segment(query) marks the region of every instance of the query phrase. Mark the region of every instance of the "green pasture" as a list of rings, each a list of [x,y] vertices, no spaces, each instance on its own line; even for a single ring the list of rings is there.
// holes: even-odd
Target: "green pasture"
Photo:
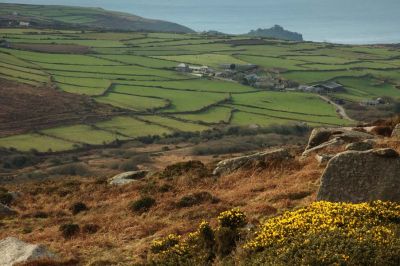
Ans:
[[[222,101],[228,99],[229,95],[227,94],[219,93],[199,92],[195,91],[173,90],[135,86],[118,85],[114,87],[114,92],[128,94],[128,95],[145,96],[152,96],[156,95],[161,98],[167,99],[171,102],[171,106],[168,108],[163,110],[163,112],[185,112],[198,111],[211,105],[217,104],[217,103]]]
[[[146,121],[149,121],[154,124],[161,125],[166,128],[170,128],[174,131],[194,132],[199,131],[203,131],[207,129],[208,129],[208,127],[203,125],[200,125],[195,123],[180,121],[179,120],[163,116],[157,116],[151,115],[153,116],[141,116],[140,118]]]
[[[110,93],[106,95],[96,98],[96,101],[112,105],[118,107],[135,111],[148,111],[153,109],[165,107],[168,103],[166,100],[158,98],[147,97],[134,95],[115,93]]]
[[[197,65],[205,65],[214,67],[218,67],[222,64],[248,64],[247,62],[233,57],[229,55],[217,54],[201,54],[199,55],[190,55],[168,56],[157,56],[156,58],[168,60],[173,61],[180,63],[187,63]]]
[[[123,140],[127,139],[127,138],[116,133],[112,132],[105,131],[92,126],[84,125],[75,125],[71,126],[59,127],[40,131],[45,135],[72,142],[76,143],[85,144],[100,145],[112,142],[116,140]]]
[[[100,122],[95,125],[101,129],[106,130],[110,132],[114,132],[117,134],[121,134],[128,137],[134,138],[143,136],[154,135],[161,135],[171,133],[169,129],[161,126],[146,122],[141,121],[132,117],[126,116],[118,116],[108,121]]]
[[[220,106],[216,106],[208,109],[202,112],[194,114],[189,114],[175,115],[175,117],[186,120],[198,122],[213,123],[218,124],[222,122],[223,123],[228,123],[231,116],[231,113],[234,107],[231,108],[227,107]]]
[[[76,144],[71,142],[47,136],[36,134],[24,134],[22,135],[17,135],[8,137],[0,138],[0,146],[7,148],[14,148],[21,151],[29,151],[34,149],[40,152],[46,152],[50,150],[54,151],[58,151],[69,150],[76,148]]]

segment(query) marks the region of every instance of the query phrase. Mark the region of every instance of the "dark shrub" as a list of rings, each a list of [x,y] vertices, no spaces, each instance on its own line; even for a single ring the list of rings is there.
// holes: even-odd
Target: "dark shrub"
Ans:
[[[132,212],[140,213],[147,212],[150,208],[156,204],[156,202],[154,198],[150,197],[143,197],[139,199],[130,203],[129,208],[130,208]]]
[[[81,202],[76,202],[78,203],[74,203],[70,208],[70,212],[71,211],[73,215],[75,215],[81,212],[88,210],[88,208],[85,204]]]
[[[178,201],[177,206],[180,207],[190,207],[192,206],[201,204],[205,202],[217,202],[218,200],[209,193],[207,192],[200,192],[188,195],[187,195],[183,197]]]
[[[237,230],[226,227],[220,227],[216,232],[215,239],[216,237],[217,255],[221,257],[225,257],[231,254],[231,252],[235,249],[237,241],[239,240],[239,235]]]
[[[13,195],[8,192],[0,191],[0,203],[5,205],[9,205],[11,204],[13,200]]]
[[[97,233],[100,228],[98,225],[94,224],[85,224],[82,228],[82,232],[88,234],[93,234]]]
[[[164,169],[164,170],[160,175],[161,178],[173,178],[185,175],[189,175],[193,177],[202,178],[207,176],[211,174],[209,171],[202,162],[198,161],[189,161],[187,162],[182,162],[168,166]]]
[[[82,163],[73,163],[53,168],[49,171],[50,174],[59,175],[81,176],[86,176],[90,174],[90,172],[86,164]]]
[[[34,218],[43,219],[45,219],[49,217],[48,213],[42,211],[38,211],[32,214],[33,219]]]
[[[59,227],[59,230],[64,238],[67,239],[69,239],[78,234],[79,234],[80,230],[80,229],[79,225],[70,223],[68,224],[64,224]]]
[[[37,260],[21,263],[16,264],[15,266],[75,266],[80,265],[78,260],[77,259],[61,260],[63,261],[58,260],[46,259],[39,259],[41,260]]]

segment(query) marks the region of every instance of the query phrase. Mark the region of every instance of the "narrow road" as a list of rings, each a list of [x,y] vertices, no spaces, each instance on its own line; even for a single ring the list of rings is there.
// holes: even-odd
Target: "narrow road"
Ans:
[[[342,118],[353,122],[357,122],[357,121],[349,117],[346,112],[344,108],[340,105],[331,100],[326,96],[322,95],[319,95],[319,97],[328,103],[334,105],[336,109],[336,110]]]

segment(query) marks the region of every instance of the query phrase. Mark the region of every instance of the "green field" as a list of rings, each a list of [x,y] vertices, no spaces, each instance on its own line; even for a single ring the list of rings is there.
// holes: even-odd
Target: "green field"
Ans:
[[[70,93],[88,95],[95,102],[110,105],[123,114],[104,121],[39,130],[37,134],[26,134],[0,138],[0,146],[27,150],[34,148],[43,151],[51,150],[55,151],[72,149],[83,144],[101,145],[116,140],[128,140],[143,136],[169,134],[175,131],[202,131],[214,126],[246,126],[256,124],[260,126],[279,124],[307,123],[312,126],[325,125],[336,126],[352,124],[347,120],[339,117],[335,106],[327,103],[316,94],[303,92],[261,89],[214,77],[201,77],[176,71],[175,67],[182,62],[194,65],[206,65],[218,72],[224,71],[220,64],[255,64],[259,66],[257,74],[263,77],[275,76],[280,79],[296,82],[300,85],[311,85],[326,81],[336,81],[343,85],[347,91],[328,95],[351,102],[360,102],[386,96],[400,101],[400,48],[392,46],[357,46],[304,42],[298,43],[264,39],[265,43],[258,40],[256,44],[245,36],[208,36],[200,34],[157,33],[135,32],[108,32],[65,30],[27,29],[0,29],[0,38],[11,44],[11,48],[0,47],[0,77],[37,86],[41,86],[52,83],[57,89]],[[68,51],[46,51],[36,52],[12,48],[13,44],[50,44],[57,48],[67,44],[74,44],[88,47],[86,54],[75,54]],[[52,9],[49,16],[65,22],[92,23],[93,17],[80,15],[59,15],[60,11]]]

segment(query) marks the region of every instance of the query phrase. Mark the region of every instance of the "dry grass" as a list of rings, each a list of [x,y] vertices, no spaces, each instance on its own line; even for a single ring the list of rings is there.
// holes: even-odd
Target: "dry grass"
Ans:
[[[218,178],[210,177],[196,179],[181,177],[170,180],[160,179],[155,177],[122,187],[110,186],[101,179],[74,177],[28,184],[7,186],[9,190],[23,192],[13,207],[20,213],[20,217],[12,220],[4,220],[0,234],[0,239],[9,236],[14,236],[29,242],[45,244],[64,257],[79,259],[83,265],[90,265],[91,262],[103,260],[109,264],[128,265],[146,260],[149,243],[154,239],[172,233],[182,234],[194,230],[200,221],[204,219],[212,221],[220,212],[233,207],[241,207],[255,224],[261,217],[273,215],[283,210],[306,205],[315,199],[319,178],[323,169],[318,167],[314,159],[303,161],[295,160],[275,163],[263,168],[257,167]],[[59,225],[72,222],[78,224],[82,227],[87,224],[99,225],[99,231],[94,234],[81,233],[72,239],[65,240],[59,231]],[[185,208],[176,206],[179,199],[187,194],[206,191],[220,201],[207,201],[201,204]],[[147,212],[140,215],[132,213],[128,207],[130,202],[147,193],[156,199],[156,205]],[[75,202],[84,202],[90,209],[73,216],[68,208]],[[38,211],[46,213],[49,218],[33,218]],[[171,188],[168,190],[159,189],[164,186]]]

